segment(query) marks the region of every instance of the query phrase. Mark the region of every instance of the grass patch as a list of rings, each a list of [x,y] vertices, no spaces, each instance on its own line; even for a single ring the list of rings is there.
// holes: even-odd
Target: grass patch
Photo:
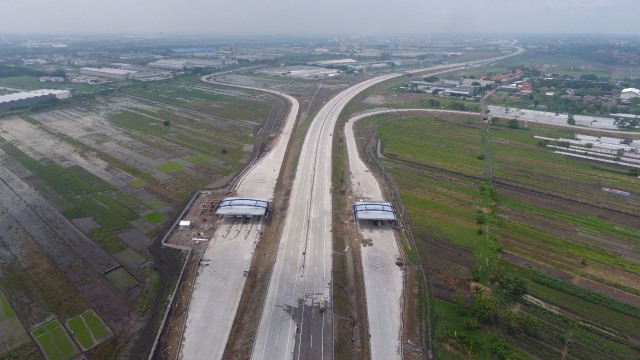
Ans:
[[[167,205],[160,201],[153,201],[151,202],[145,203],[146,206],[153,210],[155,210],[157,211],[162,209]]]
[[[128,245],[123,241],[112,231],[108,229],[100,227],[101,228],[96,228],[89,231],[88,236],[107,252],[111,254],[117,253],[127,249]]]
[[[210,156],[199,154],[201,155],[195,155],[187,157],[186,160],[194,164],[205,163],[211,162],[212,158]]]
[[[128,248],[119,252],[112,254],[118,261],[121,264],[127,268],[133,269],[137,268],[143,264],[147,260],[131,248]]]
[[[80,354],[79,350],[71,340],[69,336],[58,320],[54,320],[32,331],[32,335],[42,350],[48,360],[69,360]]]
[[[62,212],[65,217],[71,220],[71,219],[82,218],[88,217],[88,216],[87,212],[83,209],[78,207],[74,207],[66,210]]]
[[[0,337],[3,340],[0,346],[0,353],[6,352],[25,344],[29,342],[30,340],[26,332],[4,294],[0,290],[0,306],[2,310],[0,314]]]
[[[162,164],[155,167],[156,170],[166,173],[169,173],[179,171],[183,169],[184,165],[180,163],[176,162],[168,162],[163,164]]]
[[[363,120],[358,127],[370,126],[376,121],[378,136],[382,141],[386,157],[379,160],[394,180],[413,226],[415,239],[433,239],[471,250],[468,260],[445,252],[435,260],[433,254],[426,252],[429,246],[419,241],[417,249],[404,249],[410,259],[422,253],[439,266],[452,266],[453,272],[442,275],[442,267],[436,268],[436,285],[451,289],[453,281],[457,281],[455,288],[467,293],[468,276],[492,289],[499,300],[502,283],[498,279],[523,278],[531,295],[567,310],[570,315],[561,317],[583,330],[574,345],[569,341],[569,358],[633,358],[633,345],[627,340],[640,326],[637,309],[574,285],[534,279],[528,270],[515,270],[500,259],[500,252],[504,249],[556,268],[590,278],[605,284],[616,281],[629,272],[639,274],[640,266],[622,257],[617,249],[606,251],[599,242],[589,243],[592,238],[636,248],[640,239],[637,222],[628,214],[637,214],[637,202],[623,201],[601,191],[602,185],[640,193],[640,181],[624,174],[595,168],[592,164],[555,155],[539,145],[533,135],[572,138],[575,130],[530,124],[527,131],[493,126],[484,132],[478,123],[464,118],[430,116],[423,118],[398,118],[379,116]],[[449,302],[437,299],[435,304],[436,354],[439,358],[471,357],[476,358],[503,358],[505,348],[517,355],[523,351],[538,358],[561,359],[566,337],[579,332],[571,327],[558,331],[555,337],[548,334],[545,317],[535,313],[534,318],[546,330],[529,334],[515,333],[503,322],[510,318],[502,313],[514,304],[503,299],[498,305],[498,318],[483,324],[472,324]],[[580,322],[610,331],[615,341],[594,339]],[[449,300],[452,294],[443,292],[442,298]],[[479,162],[478,154],[486,155]],[[613,271],[601,272],[602,267]]]
[[[139,284],[139,282],[132,276],[122,267],[119,267],[105,274],[105,276],[116,288],[122,292],[126,292]]]
[[[145,215],[145,219],[154,224],[157,224],[162,222],[166,220],[166,218],[161,214],[157,212],[155,212]]]
[[[135,179],[130,180],[128,183],[133,186],[136,187],[141,187],[145,185],[146,184],[143,180],[135,178]]]
[[[137,219],[138,217],[137,213],[120,203],[116,197],[111,196],[104,194],[95,194],[94,198],[111,209],[114,212],[120,216],[128,221],[132,221]]]
[[[91,310],[90,310],[67,321],[67,326],[72,333],[74,337],[83,349],[85,350],[89,349],[102,342],[111,336],[111,332],[97,315]]]

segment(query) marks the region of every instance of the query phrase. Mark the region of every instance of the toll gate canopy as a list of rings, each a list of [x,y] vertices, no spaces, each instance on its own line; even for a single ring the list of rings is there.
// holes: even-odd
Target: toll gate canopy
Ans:
[[[251,198],[231,197],[227,197],[220,202],[216,211],[216,214],[222,216],[246,216],[250,217],[257,216],[265,216],[268,211],[269,200],[262,198]]]
[[[356,220],[375,220],[384,221],[382,220],[395,221],[396,219],[396,212],[392,204],[388,202],[356,201],[353,207],[354,213]]]

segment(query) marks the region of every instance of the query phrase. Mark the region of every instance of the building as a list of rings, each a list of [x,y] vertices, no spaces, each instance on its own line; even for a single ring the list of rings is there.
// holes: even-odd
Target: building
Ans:
[[[495,85],[495,81],[487,80],[466,78],[462,80],[462,84],[460,85],[469,86],[473,86],[473,83],[477,83],[481,84],[479,86],[485,87],[486,86],[493,86]]]
[[[161,59],[154,62],[148,64],[149,67],[153,68],[177,71],[181,71],[185,69],[189,69],[198,67],[219,68],[228,65],[237,64],[237,60],[226,60],[226,61],[211,59]]]
[[[179,71],[183,70],[186,68],[194,67],[192,63],[188,61],[180,60],[161,59],[154,62],[148,64],[148,67],[160,69],[172,70]]]
[[[453,96],[457,96],[468,97],[476,96],[479,92],[480,87],[478,86],[457,86],[457,87],[444,90],[443,93],[446,94]]]
[[[321,67],[303,66],[285,66],[287,67],[268,68],[257,70],[256,72],[274,76],[284,76],[296,78],[309,79],[323,79],[337,76],[342,73],[336,69],[329,69]]]
[[[620,98],[623,102],[629,102],[631,99],[640,97],[640,89],[632,88],[625,88],[627,89],[623,89],[621,93]]]
[[[171,50],[174,54],[178,54],[181,56],[188,56],[205,57],[209,57],[214,56],[214,49],[210,48],[203,47],[201,48],[181,48],[171,49]]]
[[[157,81],[166,79],[172,77],[172,74],[168,72],[150,71],[146,71],[144,72],[138,72],[130,76],[131,80],[146,81]]]
[[[324,66],[339,66],[354,65],[358,63],[358,61],[353,59],[340,59],[336,60],[332,60],[318,61],[311,63],[309,64],[311,65]]]
[[[63,77],[56,77],[42,76],[44,77],[40,77],[39,80],[41,82],[52,82],[61,83],[65,82],[65,78]]]
[[[123,80],[127,79],[130,75],[134,74],[138,71],[131,70],[111,68],[102,68],[82,67],[81,70],[81,74],[114,79]]]
[[[500,86],[497,91],[501,92],[514,93],[518,90],[518,87],[515,85],[502,85],[504,86]]]
[[[4,95],[0,95],[0,112],[7,111],[18,108],[34,106],[47,101],[55,99],[65,99],[70,97],[71,93],[67,90],[52,90],[44,89],[42,90],[38,90],[27,92],[22,92]]]

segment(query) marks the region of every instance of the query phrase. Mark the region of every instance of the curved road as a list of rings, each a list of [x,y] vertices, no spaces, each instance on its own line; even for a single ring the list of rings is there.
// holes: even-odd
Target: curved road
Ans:
[[[262,223],[262,219],[254,219],[247,224],[233,218],[224,218],[210,241],[202,257],[203,261],[199,267],[190,304],[181,348],[179,353],[183,359],[221,359],[223,354],[242,294],[246,279],[244,272],[249,270],[255,247],[258,241]],[[236,188],[237,196],[272,198],[277,180],[292,130],[298,115],[299,104],[296,99],[288,95],[275,91],[250,87],[233,86],[253,90],[266,92],[285,98],[291,105],[282,133],[279,137],[277,143],[270,152],[252,164],[239,179]],[[228,86],[212,79],[217,75],[200,78],[205,82]]]
[[[333,357],[333,327],[330,300],[330,283],[332,242],[331,233],[331,138],[338,116],[346,104],[359,93],[369,87],[403,74],[391,74],[374,78],[353,86],[334,97],[321,109],[311,125],[305,141],[297,170],[277,257],[252,354],[252,359],[321,359]],[[208,264],[201,267],[195,284],[180,354],[184,359],[218,359],[222,357],[246,279],[242,273],[249,269],[261,227],[260,219],[244,225],[227,218],[211,240],[203,258]],[[277,144],[269,153],[251,165],[240,178],[236,189],[239,196],[272,198],[286,149],[299,109],[299,104],[292,96],[273,90],[216,82],[216,74],[203,77],[204,82],[270,93],[287,99],[291,104],[289,115]],[[520,49],[516,53],[483,61],[440,66],[428,69],[411,70],[408,74],[432,70],[456,70],[468,65],[489,63],[524,51]],[[327,312],[319,313],[320,299],[327,299]]]
[[[332,243],[331,157],[332,133],[339,115],[348,102],[365,89],[403,74],[389,74],[364,81],[345,90],[330,100],[315,117],[306,136],[292,189],[282,234],[280,240],[276,263],[270,279],[270,283],[252,354],[253,360],[279,359],[333,359],[333,316],[330,303],[331,293]],[[413,70],[408,73],[418,73],[428,71],[453,71],[472,65],[482,65],[522,53],[523,49],[519,48],[516,52],[495,58],[460,64],[438,66],[426,69]],[[326,312],[320,313],[320,302],[326,298]]]

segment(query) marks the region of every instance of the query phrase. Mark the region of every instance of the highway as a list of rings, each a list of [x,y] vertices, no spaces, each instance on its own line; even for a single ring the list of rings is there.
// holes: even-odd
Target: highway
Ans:
[[[262,225],[262,219],[254,219],[246,224],[234,218],[224,218],[208,245],[199,267],[190,304],[181,348],[179,352],[182,359],[222,359],[224,351],[239,304],[246,280],[245,271],[249,270]],[[266,92],[285,98],[291,106],[281,134],[275,146],[264,156],[253,163],[240,177],[237,183],[236,192],[238,196],[272,198],[291,133],[298,115],[299,103],[294,97],[275,91],[248,87],[242,88]],[[201,80],[208,83],[219,84],[210,76],[205,76]]]
[[[251,359],[324,359],[333,357],[333,328],[330,298],[332,258],[332,239],[331,161],[332,133],[339,114],[348,101],[365,88],[399,75],[393,74],[369,80],[351,87],[331,99],[317,114],[310,127],[304,143],[292,188],[276,261],[258,330]],[[327,299],[326,312],[319,313],[320,300]]]
[[[329,101],[318,113],[311,125],[303,146],[293,186],[277,256],[252,353],[252,359],[320,359],[333,358],[333,318],[330,299],[332,256],[331,218],[332,214],[331,187],[331,138],[338,116],[346,104],[359,93],[368,87],[403,74],[389,74],[365,81],[345,90]],[[184,359],[221,359],[245,284],[244,272],[249,269],[262,224],[258,219],[247,225],[225,220],[215,234],[203,256],[189,309],[180,355]],[[267,92],[285,98],[292,106],[276,146],[266,155],[250,166],[240,177],[236,189],[239,196],[272,198],[286,149],[299,109],[299,104],[293,97],[273,90],[219,83],[215,80],[215,75],[202,77],[203,82]],[[462,64],[438,66],[432,69],[453,69]],[[319,312],[321,299],[326,299],[326,312]],[[410,71],[416,73],[431,69]]]
[[[402,303],[404,281],[402,269],[395,264],[401,256],[392,225],[388,223],[376,226],[366,221],[359,221],[358,226],[359,232],[369,245],[361,247],[362,264],[367,306],[370,340],[371,359],[386,359],[390,360],[402,358],[401,336],[402,332]],[[347,145],[352,189],[354,198],[375,201],[384,200],[381,189],[376,179],[359,156],[353,129],[354,123],[362,118],[372,115],[366,114],[349,119],[345,127],[345,136]]]
[[[346,104],[362,91],[376,84],[403,75],[399,74],[389,74],[370,79],[346,89],[333,98],[321,109],[312,122],[305,139],[291,192],[284,225],[279,244],[278,252],[252,353],[252,360],[279,359],[333,359],[333,316],[331,306],[332,237],[331,162],[332,134],[339,115]],[[522,53],[523,48],[513,53],[491,59],[461,64],[442,65],[426,69],[413,70],[408,73],[417,73],[427,71],[454,71],[472,65],[481,65]],[[326,311],[320,312],[320,299],[326,299]]]

